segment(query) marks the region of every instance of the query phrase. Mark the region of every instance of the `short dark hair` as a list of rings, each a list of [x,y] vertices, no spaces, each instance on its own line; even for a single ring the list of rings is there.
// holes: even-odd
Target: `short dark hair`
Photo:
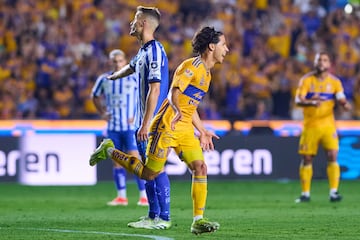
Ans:
[[[319,56],[323,55],[327,55],[330,61],[331,61],[331,57],[332,58],[329,52],[323,50],[323,51],[318,52]]]
[[[218,31],[215,30],[214,27],[207,27],[209,26],[201,28],[198,32],[197,32],[192,40],[193,53],[202,55],[208,48],[209,44],[213,43],[215,44],[219,42],[220,40],[220,36],[224,35],[223,34],[222,32]]]
[[[146,15],[153,17],[159,22],[160,22],[160,19],[161,15],[159,10],[157,9],[159,8],[151,7],[138,6],[137,9],[137,11],[139,11],[145,14]]]

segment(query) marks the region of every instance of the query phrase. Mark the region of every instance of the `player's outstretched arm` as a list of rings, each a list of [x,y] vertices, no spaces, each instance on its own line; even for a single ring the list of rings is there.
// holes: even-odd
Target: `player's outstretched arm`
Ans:
[[[130,66],[128,63],[127,65],[126,65],[118,71],[115,72],[107,77],[108,79],[113,80],[120,78],[122,78],[129,75],[133,73],[134,71]]]

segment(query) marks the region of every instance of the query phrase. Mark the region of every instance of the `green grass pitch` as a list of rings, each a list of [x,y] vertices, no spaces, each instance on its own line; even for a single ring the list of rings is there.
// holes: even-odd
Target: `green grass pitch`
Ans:
[[[268,181],[219,181],[209,180],[207,207],[205,216],[220,223],[220,230],[214,233],[196,236],[190,233],[190,225],[192,221],[192,205],[190,195],[190,181],[172,181],[171,200],[171,208],[173,227],[168,230],[140,230],[128,228],[126,224],[147,213],[147,208],[136,206],[138,194],[135,183],[129,182],[128,187],[129,206],[125,207],[108,207],[105,203],[115,196],[113,182],[100,182],[96,186],[66,187],[43,187],[23,186],[12,183],[0,183],[0,239],[38,240],[85,239],[89,240],[96,239],[154,239],[159,240],[182,239],[214,239],[218,240],[243,239],[274,239],[278,240],[311,239],[323,240],[336,239],[360,239],[360,186],[359,181],[342,181],[340,190],[344,198],[341,203],[330,203],[328,199],[328,188],[327,181],[323,180],[312,181],[312,199],[311,203],[295,204],[294,200],[299,194],[299,183],[295,181],[286,182]]]

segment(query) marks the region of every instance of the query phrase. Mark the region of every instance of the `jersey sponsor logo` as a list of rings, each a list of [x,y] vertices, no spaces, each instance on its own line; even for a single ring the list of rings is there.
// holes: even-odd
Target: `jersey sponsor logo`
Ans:
[[[203,92],[198,92],[193,95],[195,99],[202,99],[202,97],[203,97],[205,93]]]
[[[160,80],[161,78],[161,76],[159,72],[151,72],[149,75],[149,79],[154,79],[152,80],[156,79]]]
[[[202,90],[192,85],[188,85],[188,87],[184,90],[183,94],[197,101],[201,101],[201,100],[205,95],[207,93]]]

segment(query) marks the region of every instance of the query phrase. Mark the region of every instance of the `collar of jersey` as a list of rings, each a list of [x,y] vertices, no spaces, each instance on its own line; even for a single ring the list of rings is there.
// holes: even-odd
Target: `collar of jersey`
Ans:
[[[145,43],[142,47],[142,49],[146,49],[147,47],[148,46],[154,41],[156,40],[154,39],[151,40]]]

